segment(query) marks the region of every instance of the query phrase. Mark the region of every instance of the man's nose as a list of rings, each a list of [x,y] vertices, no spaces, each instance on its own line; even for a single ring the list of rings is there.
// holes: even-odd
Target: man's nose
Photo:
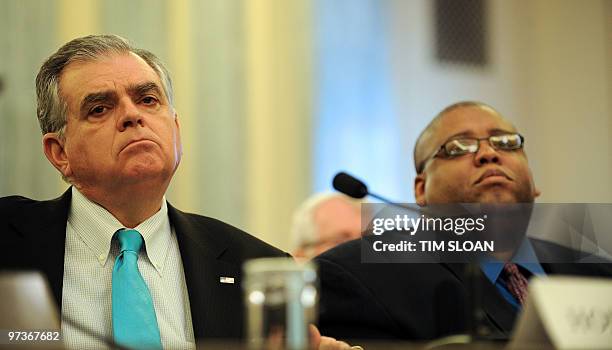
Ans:
[[[474,158],[475,166],[479,166],[490,163],[499,163],[500,161],[499,154],[497,150],[491,146],[488,140],[480,140],[480,145],[479,149],[476,153]]]
[[[130,100],[123,102],[121,108],[117,126],[120,131],[123,131],[129,127],[144,126],[144,122],[142,114],[137,105]]]

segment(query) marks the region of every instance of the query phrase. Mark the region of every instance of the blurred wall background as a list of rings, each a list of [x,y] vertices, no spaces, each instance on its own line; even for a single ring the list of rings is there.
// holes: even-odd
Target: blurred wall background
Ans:
[[[67,187],[43,156],[35,110],[34,78],[42,61],[69,39],[92,33],[116,33],[155,53],[167,63],[175,83],[176,103],[182,128],[185,155],[167,196],[180,209],[220,218],[287,250],[289,244],[288,231],[292,210],[313,191],[330,189],[331,176],[338,170],[346,170],[365,179],[373,190],[400,201],[412,202],[412,148],[417,134],[440,109],[461,99],[481,100],[494,106],[517,125],[527,139],[527,150],[537,184],[543,192],[540,202],[612,202],[612,0],[449,0],[250,0],[121,1],[117,0],[4,0],[0,2],[0,119],[0,196],[18,194],[41,199],[55,198]]]

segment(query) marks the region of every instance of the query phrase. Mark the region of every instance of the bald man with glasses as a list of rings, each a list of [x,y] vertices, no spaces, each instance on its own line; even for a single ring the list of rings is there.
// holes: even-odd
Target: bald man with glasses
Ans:
[[[448,263],[362,263],[362,246],[359,239],[337,247],[315,258],[320,268],[321,288],[320,329],[328,335],[345,339],[371,339],[422,340],[433,339],[447,335],[467,332],[467,301],[470,297],[469,282],[463,273],[466,264]],[[414,164],[417,174],[414,181],[415,202],[425,210],[432,206],[451,203],[530,204],[541,194],[535,185],[524,148],[525,139],[514,126],[490,106],[477,102],[466,101],[450,105],[437,115],[421,133],[414,147]],[[515,319],[526,298],[529,277],[557,274],[612,277],[612,269],[607,264],[564,264],[537,262],[543,251],[541,245],[532,245],[530,240],[523,239],[514,254],[498,261],[492,259],[478,265],[475,279],[482,285],[481,298],[477,298],[485,313],[484,324],[492,331],[490,338],[509,339]],[[530,263],[515,263],[515,258],[519,256]]]

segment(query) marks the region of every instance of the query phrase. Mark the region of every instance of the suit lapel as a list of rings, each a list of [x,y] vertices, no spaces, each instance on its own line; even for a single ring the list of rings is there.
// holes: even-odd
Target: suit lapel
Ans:
[[[512,332],[513,326],[516,318],[517,312],[512,305],[508,303],[498,291],[496,286],[489,281],[479,267],[477,271],[478,274],[476,282],[480,288],[482,306],[490,322],[500,331],[504,333],[504,337],[509,337]],[[465,271],[465,264],[450,264],[445,264],[452,272],[455,276],[461,280],[468,290],[470,296],[474,291],[470,290],[469,283],[466,278]]]
[[[511,335],[517,315],[517,311],[499,292],[496,286],[489,281],[484,274],[481,273],[481,284],[483,292],[483,307],[491,322],[495,324],[508,338]]]
[[[243,323],[243,306],[236,300],[242,300],[242,295],[240,287],[241,277],[241,266],[237,263],[224,261],[223,255],[232,245],[223,237],[210,232],[200,220],[196,220],[168,205],[170,218],[176,233],[182,260],[189,297],[195,339],[208,338],[237,338],[242,336]],[[220,277],[234,277],[234,284],[220,283]]]
[[[55,299],[61,311],[65,247],[66,227],[71,198],[71,187],[61,197],[48,201],[34,201],[15,214],[11,221],[12,226],[29,241],[31,254],[30,258],[34,260],[27,266],[33,266],[44,273],[47,277]]]

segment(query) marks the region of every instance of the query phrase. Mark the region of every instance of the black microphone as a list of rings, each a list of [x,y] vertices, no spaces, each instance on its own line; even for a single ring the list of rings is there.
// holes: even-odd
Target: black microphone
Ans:
[[[334,188],[339,191],[353,198],[359,199],[363,198],[368,195],[368,191],[367,187],[363,182],[352,176],[344,172],[338,172],[334,177],[332,183]]]
[[[334,177],[332,183],[334,189],[353,198],[360,199],[369,196],[391,205],[397,207],[421,214],[423,211],[421,207],[410,205],[397,203],[377,194],[370,192],[364,182],[345,172],[338,172]]]

